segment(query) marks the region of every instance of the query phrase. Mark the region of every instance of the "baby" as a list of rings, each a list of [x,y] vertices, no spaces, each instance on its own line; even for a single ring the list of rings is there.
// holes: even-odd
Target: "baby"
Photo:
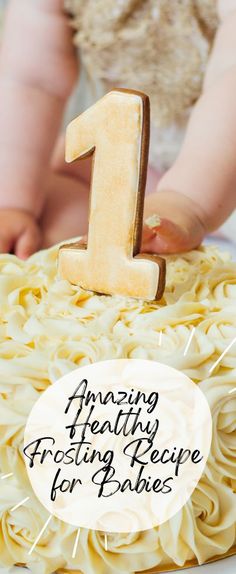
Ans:
[[[88,194],[90,174],[90,159],[66,166],[64,159],[64,138],[59,135],[64,110],[78,77],[78,58],[73,42],[73,31],[62,0],[10,0],[6,20],[2,44],[0,78],[0,252],[12,252],[24,259],[40,248],[77,235],[86,233],[88,213]],[[183,143],[176,160],[160,179],[156,190],[145,198],[145,221],[154,221],[154,225],[144,225],[143,240],[143,251],[169,253],[189,250],[199,245],[206,234],[214,230],[222,224],[236,206],[236,3],[225,1],[226,9],[215,37],[204,80],[203,90],[191,113]]]

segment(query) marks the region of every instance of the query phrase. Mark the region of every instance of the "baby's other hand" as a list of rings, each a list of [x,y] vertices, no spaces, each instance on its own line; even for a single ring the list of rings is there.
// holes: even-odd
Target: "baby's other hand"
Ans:
[[[7,253],[11,252],[20,258],[25,259],[39,249],[41,242],[41,233],[35,217],[26,211],[18,209],[0,209],[0,253]]]

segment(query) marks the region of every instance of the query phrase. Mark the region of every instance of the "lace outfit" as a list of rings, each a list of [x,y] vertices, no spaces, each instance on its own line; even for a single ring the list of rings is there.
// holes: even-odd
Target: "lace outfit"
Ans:
[[[211,48],[219,22],[218,3],[214,0],[66,0],[66,8],[72,14],[75,30],[75,42],[79,47],[82,60],[91,81],[99,82],[104,92],[114,87],[128,87],[146,92],[151,100],[152,118],[152,134],[150,162],[161,172],[167,169],[175,159],[181,144],[190,112],[201,92],[204,75]]]

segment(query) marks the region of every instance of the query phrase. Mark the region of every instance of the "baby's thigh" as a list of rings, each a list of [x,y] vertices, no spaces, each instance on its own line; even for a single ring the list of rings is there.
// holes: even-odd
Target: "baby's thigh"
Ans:
[[[41,221],[44,237],[44,246],[49,246],[76,236],[84,235],[87,231],[88,223],[88,214],[89,192],[88,187],[83,181],[62,175],[52,175],[47,183],[46,190],[46,197],[45,206]]]

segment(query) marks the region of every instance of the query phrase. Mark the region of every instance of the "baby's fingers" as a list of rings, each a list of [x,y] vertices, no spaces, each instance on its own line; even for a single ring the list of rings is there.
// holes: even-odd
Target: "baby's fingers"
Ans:
[[[156,215],[147,219],[143,228],[142,251],[145,252],[162,254],[166,253],[172,254],[187,251],[198,246],[200,238],[193,235],[178,224],[166,218],[158,218]]]
[[[195,202],[180,192],[170,191],[159,191],[151,194],[146,198],[145,205],[145,218],[144,223],[142,251],[151,253],[168,254],[186,252],[199,246],[208,230],[207,217]]]

